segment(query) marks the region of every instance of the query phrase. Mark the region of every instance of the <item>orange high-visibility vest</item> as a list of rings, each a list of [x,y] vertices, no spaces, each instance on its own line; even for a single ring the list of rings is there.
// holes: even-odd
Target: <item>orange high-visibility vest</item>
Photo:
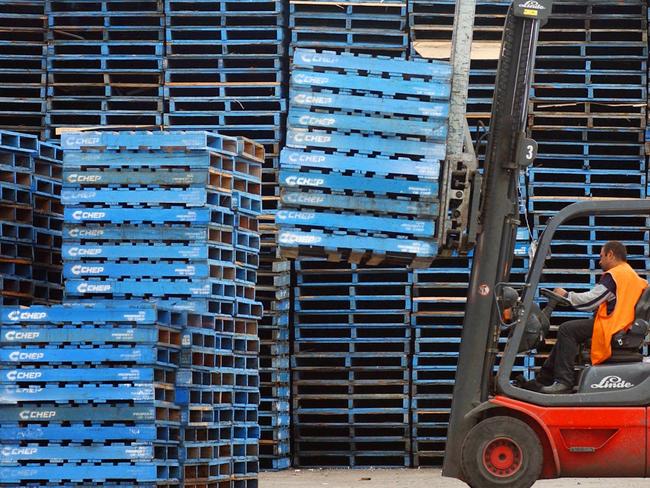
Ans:
[[[635,316],[635,306],[643,291],[648,285],[647,281],[639,277],[637,273],[625,262],[616,266],[608,271],[616,283],[616,303],[611,315],[607,315],[607,303],[603,302],[599,307],[595,316],[591,350],[591,358],[592,364],[597,365],[607,360],[611,355],[611,342],[612,336],[621,330],[628,328],[633,323]]]

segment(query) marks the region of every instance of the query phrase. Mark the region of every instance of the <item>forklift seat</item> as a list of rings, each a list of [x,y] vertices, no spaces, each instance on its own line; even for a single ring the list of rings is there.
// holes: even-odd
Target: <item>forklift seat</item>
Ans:
[[[647,287],[642,293],[635,307],[635,319],[633,323],[627,330],[623,330],[614,335],[611,342],[612,348],[612,356],[605,363],[609,364],[616,363],[625,363],[642,361],[643,356],[640,350],[644,344],[648,333],[650,329],[650,287]]]

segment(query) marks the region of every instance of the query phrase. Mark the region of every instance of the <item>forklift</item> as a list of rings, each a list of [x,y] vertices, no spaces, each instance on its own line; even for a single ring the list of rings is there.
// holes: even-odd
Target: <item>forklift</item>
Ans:
[[[553,236],[559,227],[570,220],[587,216],[650,216],[650,200],[594,200],[571,204],[560,211],[549,221],[540,239],[523,287],[509,282],[519,218],[518,191],[520,173],[534,161],[537,144],[526,137],[527,107],[539,31],[549,18],[553,0],[515,0],[507,15],[500,55],[482,180],[474,177],[467,228],[475,229],[476,243],[462,333],[442,475],[460,479],[474,488],[529,488],[539,479],[565,477],[650,477],[650,360],[640,353],[648,332],[650,317],[650,287],[644,291],[636,306],[634,324],[617,335],[612,344],[613,357],[599,366],[584,366],[572,394],[544,394],[524,388],[522,382],[512,379],[516,356],[538,346],[548,328],[548,320],[556,307],[570,305],[566,299],[547,289],[539,292],[549,302],[543,311],[534,303],[546,259],[550,256]],[[508,330],[508,339],[494,375],[499,353],[499,340],[504,330]],[[506,302],[513,318],[506,324],[501,316]]]

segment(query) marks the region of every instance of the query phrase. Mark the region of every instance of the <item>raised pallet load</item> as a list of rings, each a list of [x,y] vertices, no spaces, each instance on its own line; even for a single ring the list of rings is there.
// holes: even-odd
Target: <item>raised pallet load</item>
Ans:
[[[44,10],[46,1],[41,0],[1,0],[0,5],[0,129],[31,133],[39,136],[44,134],[46,107],[45,98],[46,80],[46,66],[45,61],[47,21]]]
[[[295,52],[291,86],[287,146],[281,153],[281,209],[275,218],[280,227],[279,242],[283,256],[332,256],[357,263],[376,263],[384,261],[417,266],[430,262],[437,254],[435,221],[438,211],[438,179],[441,161],[445,156],[446,120],[448,109],[450,66],[446,63],[410,62],[344,54],[324,53],[300,49]]]
[[[65,261],[66,292],[68,299],[101,303],[104,298],[115,304],[127,304],[135,298],[149,299],[163,306],[210,314],[188,324],[182,332],[182,346],[176,392],[183,420],[181,435],[182,483],[187,487],[215,483],[252,488],[257,486],[259,426],[257,416],[259,394],[257,321],[263,308],[254,298],[260,244],[257,217],[261,210],[260,181],[264,147],[247,139],[196,131],[192,132],[89,133],[64,134],[64,183],[63,200],[66,204],[63,254]],[[223,405],[229,406],[224,410],[214,408]]]
[[[61,153],[58,147],[38,141],[36,136],[5,131],[0,132],[0,306],[57,303],[61,301],[63,292],[61,276],[61,246],[62,208],[60,201],[61,179]]]
[[[291,34],[290,55],[294,54],[295,50],[301,48],[405,58],[408,52],[407,8],[406,0],[342,0],[334,2],[329,0],[289,0],[289,26]]]
[[[48,36],[47,71],[48,75],[47,96],[46,138],[55,138],[57,128],[113,126],[124,128],[157,128],[162,124],[163,98],[164,13],[162,0],[103,0],[79,2],[72,0],[45,1],[49,26]]]
[[[404,268],[372,267],[331,263],[326,261],[305,259],[296,262],[295,322],[292,364],[294,465],[304,467],[332,466],[337,467],[406,467],[410,465],[409,389],[409,364],[412,344],[410,318],[412,273]]]
[[[0,461],[0,478],[2,486],[99,486],[179,486],[180,473],[179,456],[181,429],[181,414],[176,401],[175,388],[181,349],[182,314],[159,311],[151,304],[133,301],[126,308],[62,305],[23,308],[3,307],[0,319]]]
[[[554,3],[553,13],[547,25],[541,30],[530,107],[531,135],[539,144],[537,161],[530,170],[528,185],[529,199],[528,208],[535,226],[534,238],[539,237],[551,215],[572,202],[595,198],[647,198],[647,170],[643,144],[647,113],[647,5],[643,1],[627,0],[613,5],[591,2],[563,1]],[[543,287],[559,286],[576,291],[586,291],[599,281],[600,273],[598,264],[600,247],[608,240],[620,240],[627,246],[630,264],[643,274],[649,265],[648,228],[650,223],[646,217],[590,217],[573,221],[561,228],[552,248],[552,258],[548,260],[543,277]],[[569,309],[560,309],[554,314],[552,325],[558,325],[566,320],[589,316]],[[537,369],[542,365],[554,341],[554,336],[548,341],[548,349],[541,351],[536,360]]]

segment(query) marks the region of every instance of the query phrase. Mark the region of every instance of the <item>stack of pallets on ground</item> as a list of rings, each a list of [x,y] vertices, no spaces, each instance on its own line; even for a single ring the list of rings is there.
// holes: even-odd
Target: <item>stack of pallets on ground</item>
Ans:
[[[34,303],[58,303],[62,298],[61,263],[61,245],[62,209],[60,201],[61,177],[61,155],[58,147],[38,141],[35,136],[4,131],[0,132],[0,305],[28,305]]]
[[[551,18],[540,34],[530,106],[531,135],[539,144],[537,160],[529,175],[528,208],[534,222],[534,237],[538,238],[552,215],[574,201],[603,198],[645,198],[647,194],[647,168],[643,145],[646,120],[648,52],[647,39],[647,4],[637,0],[627,0],[613,5],[590,2],[565,1],[554,5]],[[638,216],[622,217],[590,216],[565,224],[556,235],[551,258],[546,263],[542,286],[549,288],[558,286],[575,291],[587,291],[600,279],[599,249],[607,240],[619,240],[627,245],[630,264],[643,274],[648,268],[648,218]],[[554,313],[553,326],[565,321],[590,315],[565,308]],[[548,342],[549,348],[538,355],[536,366],[541,366],[553,342],[554,334]]]
[[[163,4],[161,0],[147,0],[136,2],[128,0],[104,0],[79,2],[75,0],[45,1],[49,26],[48,35],[47,71],[48,75],[47,96],[46,138],[54,138],[59,127],[89,127],[108,126],[157,128],[162,122],[163,100],[162,86],[164,37]]]
[[[281,229],[278,240],[283,254],[290,257],[307,256],[341,258],[350,262],[375,264],[387,260],[397,263],[421,266],[437,255],[435,219],[438,211],[438,183],[440,160],[444,159],[450,71],[448,63],[410,62],[344,54],[322,53],[300,49],[294,55],[291,85],[287,146],[282,152],[280,177],[282,210],[277,213],[276,220]]]
[[[46,41],[47,19],[45,15],[45,2],[41,0],[1,0],[0,5],[0,128],[42,135],[44,128],[44,118],[46,110],[45,94],[46,86]]]
[[[304,48],[405,58],[408,52],[407,8],[406,0],[343,0],[334,2],[326,0],[289,0],[289,26],[291,34],[290,55],[298,48]]]
[[[66,204],[63,254],[65,260],[66,298],[83,302],[127,304],[136,299],[150,299],[167,308],[192,311],[181,335],[180,371],[177,379],[176,400],[181,407],[182,425],[181,436],[182,482],[189,487],[211,482],[256,487],[259,428],[256,415],[259,400],[257,319],[261,316],[261,304],[255,300],[254,290],[259,252],[257,217],[261,210],[260,179],[264,155],[262,146],[249,140],[196,131],[192,132],[77,133],[63,135],[62,142],[65,151],[63,200]]]
[[[369,267],[304,259],[296,263],[297,285],[295,289],[295,334],[292,364],[294,465],[308,467],[324,466],[351,467],[391,466],[404,468],[410,464],[409,392],[409,360],[411,352],[411,332],[410,319],[412,272],[405,268]]]
[[[0,477],[3,486],[94,486],[129,487],[178,486],[180,477],[178,456],[181,426],[179,409],[173,398],[181,344],[179,314],[157,311],[153,305],[131,301],[126,307],[58,305],[21,308],[3,307],[0,319]]]

